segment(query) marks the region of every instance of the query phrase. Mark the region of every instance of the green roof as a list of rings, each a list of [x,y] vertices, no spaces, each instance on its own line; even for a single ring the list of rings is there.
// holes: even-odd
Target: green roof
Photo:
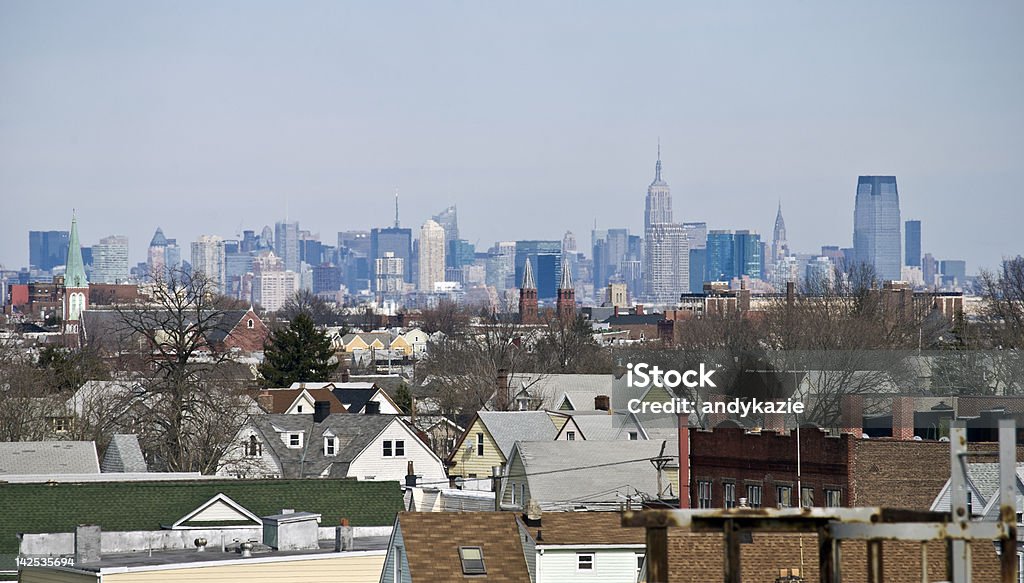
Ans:
[[[65,286],[68,288],[83,288],[88,286],[77,228],[77,219],[73,218],[70,232],[68,253],[66,261],[65,278]]]
[[[105,531],[158,530],[165,525],[170,525],[221,492],[258,516],[277,515],[285,508],[322,514],[322,526],[338,525],[341,518],[348,518],[352,526],[391,526],[404,505],[399,482],[387,482],[323,479],[288,480],[268,479],[264,480],[225,480],[67,483],[0,483],[0,570],[13,569],[13,557],[18,551],[17,533],[73,532],[76,526],[82,524],[97,524]]]

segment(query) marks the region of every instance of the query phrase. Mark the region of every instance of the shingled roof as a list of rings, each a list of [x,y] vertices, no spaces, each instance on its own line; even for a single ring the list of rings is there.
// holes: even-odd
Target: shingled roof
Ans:
[[[135,473],[149,472],[136,434],[115,434],[104,455],[101,465],[102,472]]]
[[[253,416],[250,421],[264,435],[264,442],[274,453],[281,464],[283,475],[290,477],[317,477],[330,467],[329,474],[335,477],[347,476],[350,463],[391,423],[404,423],[395,415],[330,415],[323,422],[315,423],[311,415],[268,414]],[[322,447],[288,448],[278,436],[278,430],[289,432],[307,432],[306,443],[317,444],[322,443],[325,431],[330,430],[338,441],[337,455],[325,456]]]
[[[502,454],[508,459],[516,442],[521,441],[540,441],[553,440],[557,434],[557,430],[549,415],[544,411],[516,411],[512,412],[498,411],[480,411],[478,415],[497,445]]]
[[[501,512],[465,512],[451,513],[401,512],[396,526],[400,529],[411,580],[415,583],[447,583],[465,580],[459,553],[460,547],[481,547],[486,574],[471,576],[472,580],[502,583],[530,583],[531,579],[527,566],[516,514]]]
[[[259,517],[277,514],[284,508],[321,513],[323,525],[336,525],[344,517],[354,526],[385,526],[393,524],[396,513],[402,509],[402,497],[398,482],[321,479],[311,480],[286,480],[223,480],[140,482],[45,483],[22,484],[0,483],[0,552],[0,570],[13,568],[13,558],[18,551],[17,533],[73,532],[77,524],[95,524],[108,531],[156,530],[173,523],[221,492]]]
[[[0,442],[0,476],[7,474],[25,475],[40,474],[68,474],[72,473],[95,474],[100,472],[100,466],[94,442],[88,441],[23,441],[21,442]]]

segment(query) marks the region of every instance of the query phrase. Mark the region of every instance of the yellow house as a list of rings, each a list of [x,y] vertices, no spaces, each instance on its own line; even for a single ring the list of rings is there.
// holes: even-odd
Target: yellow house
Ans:
[[[493,467],[505,465],[517,441],[542,441],[553,440],[558,431],[549,413],[542,411],[515,411],[511,412],[481,411],[476,414],[465,433],[461,436],[448,460],[449,476],[463,478],[468,489],[489,489]]]
[[[398,335],[390,342],[390,349],[396,351],[402,351],[403,354],[407,356],[411,356],[413,352],[413,347],[402,335]]]
[[[19,580],[23,583],[152,583],[172,582],[209,583],[249,582],[300,583],[378,583],[387,550],[328,552],[315,552],[303,554],[254,553],[251,557],[243,558],[237,553],[225,553],[217,549],[201,553],[191,550],[104,556],[99,562],[70,568],[48,567],[29,567],[21,570]]]

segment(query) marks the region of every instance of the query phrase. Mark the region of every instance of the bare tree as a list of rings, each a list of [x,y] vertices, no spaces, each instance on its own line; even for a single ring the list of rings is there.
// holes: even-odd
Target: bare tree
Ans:
[[[12,339],[0,338],[0,441],[40,440],[48,437],[52,429],[47,420],[48,413],[60,405],[60,397],[52,389],[52,376],[36,367],[36,363],[28,351]]]
[[[245,368],[232,366],[230,353],[222,352],[209,339],[228,324],[223,321],[224,312],[215,308],[212,282],[202,275],[172,272],[166,279],[157,283],[153,292],[151,306],[118,306],[120,335],[131,338],[130,344],[136,347],[145,366],[139,373],[137,384],[141,393],[138,403],[143,449],[157,466],[168,471],[189,471],[212,472],[247,417],[251,400],[244,391],[248,380],[240,372]]]

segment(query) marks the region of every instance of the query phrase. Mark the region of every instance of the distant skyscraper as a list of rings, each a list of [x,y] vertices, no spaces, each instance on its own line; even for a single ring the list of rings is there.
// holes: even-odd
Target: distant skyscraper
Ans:
[[[555,299],[557,289],[559,269],[561,258],[561,242],[553,240],[528,240],[516,242],[515,261],[515,276],[516,286],[521,287],[522,283],[525,263],[529,259],[533,261],[533,272],[539,299],[544,300]]]
[[[52,271],[54,267],[65,265],[69,244],[69,231],[29,231],[29,263],[30,269],[36,269],[44,271]]]
[[[943,284],[948,285],[963,286],[966,280],[966,262],[963,260],[941,260],[940,267],[942,276]]]
[[[898,280],[901,276],[901,227],[899,201],[896,176],[860,176],[857,187],[853,237],[855,262],[872,266],[877,277],[881,280]]]
[[[710,230],[707,235],[706,248],[705,281],[730,281],[735,276],[734,243],[735,237],[731,231],[723,230]]]
[[[418,286],[421,291],[432,292],[436,283],[445,281],[445,229],[434,220],[427,220],[421,228],[419,242],[419,271]]]
[[[373,228],[370,233],[370,266],[375,267],[375,260],[384,257],[387,252],[392,252],[394,256],[403,260],[404,273],[403,278],[405,283],[413,283],[411,263],[412,255],[412,229],[396,227],[388,227],[386,228]],[[371,274],[371,280],[375,282],[376,274]]]
[[[686,234],[681,225],[670,223],[659,223],[650,225],[646,233],[645,277],[647,286],[646,293],[649,298],[656,303],[673,304],[677,303],[682,293],[688,293],[690,288],[689,275],[689,250]]]
[[[577,247],[575,235],[570,231],[566,231],[562,243],[562,253],[577,253]]]
[[[166,279],[168,268],[166,254],[168,242],[161,228],[158,226],[147,250],[147,264],[149,275],[152,280],[162,280]]]
[[[789,249],[787,240],[786,229],[781,209],[781,200],[779,204],[773,232],[770,263],[774,263],[789,255]]]
[[[451,241],[459,239],[459,232],[457,216],[457,208],[453,205],[431,218],[444,229],[445,235],[445,240],[446,244]]]
[[[655,174],[655,178],[649,186],[645,203],[645,231],[653,224],[671,223],[673,218],[671,192],[668,184],[661,177],[662,165],[660,158],[660,145],[659,143]]]
[[[299,223],[296,221],[283,221],[275,223],[274,244],[275,254],[283,260],[286,270],[298,272],[300,265],[299,236]]]
[[[383,299],[400,295],[404,288],[404,282],[403,280],[405,268],[403,259],[395,256],[393,252],[387,251],[384,256],[375,260],[375,265],[376,281],[375,288],[379,297]]]
[[[733,253],[734,265],[733,272],[736,277],[746,276],[758,279],[762,278],[763,257],[762,253],[763,249],[759,233],[747,230],[737,230],[734,235],[734,249]]]
[[[922,258],[922,276],[926,287],[931,288],[937,285],[940,273],[939,270],[939,262],[929,253],[925,253]]]
[[[516,284],[514,280],[516,246],[515,242],[505,241],[496,243],[489,251],[486,266],[486,284],[500,291],[510,288],[514,288]]]
[[[92,279],[93,283],[102,283],[113,284],[127,282],[130,273],[128,237],[115,235],[100,239],[99,243],[92,247],[93,260]]]
[[[921,220],[909,220],[905,222],[905,249],[906,255],[904,265],[918,267],[921,265]]]
[[[192,243],[191,252],[192,274],[204,274],[209,281],[212,288],[218,292],[223,294],[225,290],[226,275],[224,241],[220,236],[204,235]]]

